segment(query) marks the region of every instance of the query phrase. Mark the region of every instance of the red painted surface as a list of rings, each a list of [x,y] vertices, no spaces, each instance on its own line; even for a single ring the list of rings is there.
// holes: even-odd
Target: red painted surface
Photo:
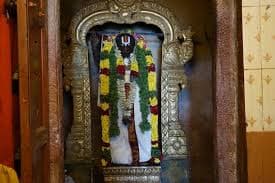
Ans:
[[[0,163],[8,166],[13,167],[14,156],[13,147],[13,140],[12,111],[12,96],[11,63],[11,27],[8,21],[5,16],[4,5],[4,0],[0,0]]]

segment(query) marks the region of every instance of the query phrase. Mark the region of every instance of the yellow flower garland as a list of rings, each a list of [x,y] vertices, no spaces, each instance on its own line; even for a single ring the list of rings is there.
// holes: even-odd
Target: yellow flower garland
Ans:
[[[152,130],[151,134],[152,133],[151,135],[152,141],[157,141],[159,140],[158,135],[158,115],[152,114],[151,115],[151,126]]]
[[[112,49],[113,45],[112,41],[111,41],[105,40],[107,41],[103,41],[103,47],[102,51],[105,52],[106,52],[110,53],[111,49]]]
[[[109,69],[110,65],[109,67],[109,58],[105,59],[100,61],[100,68],[103,69]]]
[[[152,97],[154,98],[149,98],[150,105],[153,106],[157,106],[158,105],[158,101],[157,97]]]
[[[138,64],[136,60],[134,60],[131,64],[131,70],[137,72],[139,72],[139,69]]]
[[[158,114],[155,114],[151,113],[151,117],[150,121],[151,125],[151,134],[152,148],[157,149],[159,148],[159,144],[158,142],[159,138],[158,129]],[[148,76],[148,91],[151,92],[156,92],[157,88],[156,87],[157,79],[156,72],[154,71],[149,71]],[[147,67],[155,66],[154,65],[154,60],[152,56],[153,55],[147,55],[145,56]],[[149,103],[151,107],[157,107],[158,103],[158,100],[156,96],[154,97],[149,98]],[[144,47],[144,40],[141,39],[141,40],[136,44],[142,48]],[[154,163],[158,164],[160,163],[160,159],[157,157],[153,157],[154,159]],[[146,51],[150,51],[147,47]]]
[[[151,113],[151,117],[150,121],[151,125],[151,134],[152,148],[158,149],[159,148],[159,144],[158,142],[159,138],[158,129],[158,114],[155,114]],[[156,87],[157,80],[157,76],[155,71],[149,71],[148,76],[148,88],[149,92],[156,92],[157,88]],[[146,59],[147,67],[155,66],[154,60],[152,56],[153,55],[146,55]],[[149,98],[149,103],[151,107],[157,107],[158,105],[158,100],[156,96],[154,97]],[[154,162],[158,164],[159,162],[160,164],[160,159],[157,157],[152,157],[154,158]],[[144,44],[142,39],[142,41],[140,44],[138,43],[139,46]],[[148,49],[146,49],[146,51],[151,51]]]
[[[105,111],[109,109],[109,104],[105,102],[101,104],[101,108],[104,112]]]
[[[108,144],[110,143],[109,129],[110,123],[110,117],[107,115],[101,115],[102,136],[102,138],[101,136],[103,143]],[[103,96],[107,96],[109,93],[109,85],[110,79],[107,73],[101,73],[99,77],[100,81],[100,95]],[[103,42],[103,46],[102,51],[103,52],[111,53],[110,52],[113,46],[113,42],[107,40]],[[110,62],[109,58],[105,58],[105,59],[100,60],[100,67],[101,71],[105,69],[109,70],[110,66]],[[100,104],[100,107],[102,111],[106,111],[109,110],[109,104],[105,102],[104,102]],[[108,161],[106,159],[102,158],[101,161],[102,166],[106,166],[108,165]],[[102,146],[102,152],[109,151],[110,151],[110,147],[106,147]]]
[[[151,117],[150,121],[151,125],[151,141],[155,143],[152,144],[152,148],[159,148],[158,139],[159,141],[158,126],[158,115],[156,114],[151,113]],[[102,133],[102,141],[107,144],[111,143],[110,142],[109,130],[110,126],[110,117],[107,115],[102,115],[101,117]],[[110,90],[109,85],[110,79],[108,74],[101,73],[100,76],[100,95],[105,96],[109,94]],[[157,77],[155,71],[152,71],[148,72],[148,91],[151,92],[155,92],[156,90]],[[112,49],[113,45],[112,41],[107,40],[103,42],[103,46],[102,51],[110,53],[111,49]],[[101,70],[106,69],[110,69],[110,60],[107,58],[100,60],[100,68]],[[139,71],[139,67],[137,61],[138,60],[133,60],[131,64],[131,70],[136,72],[138,73]],[[151,97],[153,98],[149,98],[149,103],[151,107],[154,107],[158,105],[158,102],[157,97]],[[155,63],[152,56],[147,54],[146,59],[146,63],[148,67]],[[144,49],[145,45],[145,41],[143,39],[139,39],[141,40],[138,40],[137,44],[140,48]],[[110,107],[108,103],[102,103],[100,106],[103,111],[107,111]],[[122,57],[118,57],[116,63],[117,66],[121,65],[125,65]],[[104,159],[101,160],[102,166],[107,166],[108,162]],[[154,162],[159,164],[160,160],[158,157],[154,157]],[[102,151],[106,151],[104,150],[110,151],[110,147],[102,147]]]
[[[140,48],[144,48],[145,44],[145,41],[143,39],[139,39],[137,43],[137,44]]]
[[[108,163],[105,159],[101,159],[101,163],[103,167],[105,167],[109,164]]]
[[[122,57],[120,56],[118,57],[117,58],[117,63],[115,64],[120,65],[124,65],[124,62]]]
[[[149,65],[154,64],[154,61],[152,56],[151,55],[147,55],[146,58],[147,66],[151,66]]]
[[[148,75],[148,90],[151,91],[156,91],[156,84],[157,80],[156,77],[156,73],[154,72],[149,72]]]
[[[102,139],[104,143],[110,143],[109,132],[109,127],[110,123],[109,116],[107,115],[102,115],[101,117],[102,133]]]
[[[109,76],[108,76],[104,74],[100,74],[100,94],[104,96],[108,95],[109,93]]]

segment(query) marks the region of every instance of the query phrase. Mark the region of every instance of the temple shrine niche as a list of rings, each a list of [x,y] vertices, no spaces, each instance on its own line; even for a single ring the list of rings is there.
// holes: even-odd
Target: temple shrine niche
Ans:
[[[109,0],[89,4],[79,11],[73,18],[71,22],[69,35],[64,36],[63,57],[64,79],[64,88],[72,98],[72,125],[66,134],[65,165],[68,169],[79,166],[78,171],[89,169],[89,175],[92,182],[161,182],[163,161],[176,160],[186,160],[188,155],[185,131],[179,119],[182,109],[179,105],[180,91],[185,88],[187,81],[183,65],[190,60],[193,54],[192,32],[190,27],[185,27],[181,25],[170,11],[157,3],[149,1],[117,0]],[[188,169],[182,175],[188,177]]]

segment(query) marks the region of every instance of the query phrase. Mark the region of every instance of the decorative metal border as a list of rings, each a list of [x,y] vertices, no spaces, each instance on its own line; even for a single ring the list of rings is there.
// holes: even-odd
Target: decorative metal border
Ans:
[[[160,174],[161,168],[159,167],[151,167],[145,166],[147,167],[112,167],[104,168],[103,171],[104,178],[104,182],[111,183],[119,182],[120,183],[127,182],[150,183],[159,183],[160,181]]]

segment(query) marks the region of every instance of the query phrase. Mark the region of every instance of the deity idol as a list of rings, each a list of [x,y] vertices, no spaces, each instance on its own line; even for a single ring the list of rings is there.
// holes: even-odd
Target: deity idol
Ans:
[[[126,33],[122,33],[115,36],[103,36],[101,53],[100,68],[100,97],[100,101],[99,105],[101,110],[102,140],[102,151],[103,155],[102,162],[102,166],[108,166],[114,164],[125,165],[156,164],[160,163],[159,137],[158,132],[158,105],[156,84],[157,86],[157,80],[155,64],[150,50],[146,45],[145,40],[142,36]]]

